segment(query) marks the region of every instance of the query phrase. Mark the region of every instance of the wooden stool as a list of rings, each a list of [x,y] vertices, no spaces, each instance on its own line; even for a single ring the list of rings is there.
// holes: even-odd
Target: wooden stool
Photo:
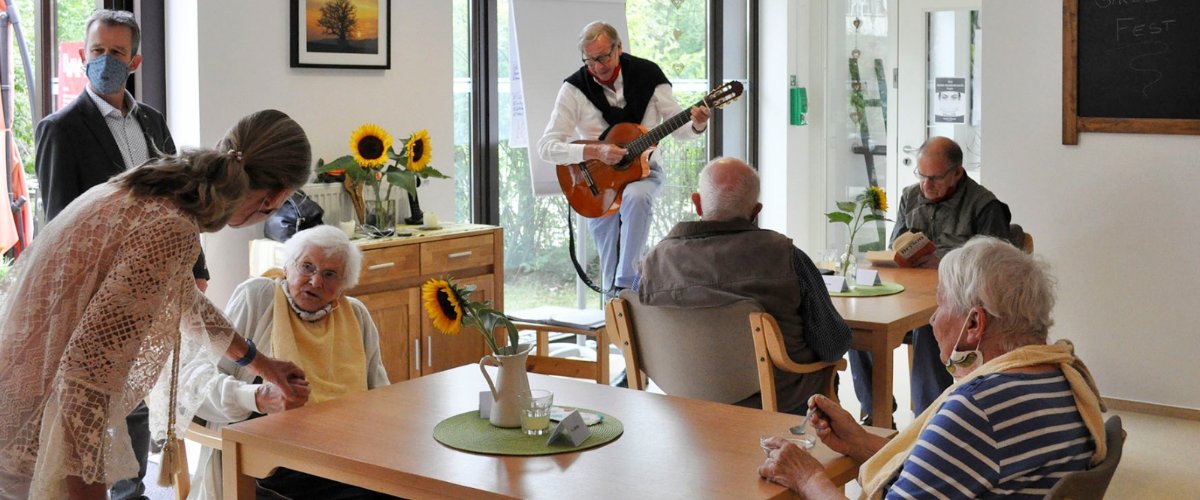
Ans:
[[[530,354],[527,359],[527,370],[533,372],[542,374],[594,379],[598,384],[609,385],[609,373],[608,338],[605,325],[594,328],[583,328],[535,322],[513,320],[513,324],[519,330],[536,332],[537,354]],[[560,333],[582,335],[596,338],[596,362],[549,356],[549,333]]]

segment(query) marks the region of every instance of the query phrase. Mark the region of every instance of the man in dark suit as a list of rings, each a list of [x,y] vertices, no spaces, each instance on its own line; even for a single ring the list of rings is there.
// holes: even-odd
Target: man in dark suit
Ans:
[[[36,170],[47,222],[51,221],[74,200],[89,189],[162,154],[175,154],[176,148],[162,114],[151,107],[136,101],[126,89],[127,77],[141,65],[142,57],[137,55],[140,39],[140,28],[131,12],[100,9],[86,20],[85,47],[80,52],[89,83],[85,91],[65,107],[43,119],[36,129]],[[139,467],[138,477],[115,481],[111,491],[112,499],[146,498],[142,480],[145,476],[151,439],[146,405],[141,404],[125,420]],[[199,289],[205,290],[209,276],[202,254],[193,270]]]
[[[36,131],[36,166],[47,223],[79,195],[118,174],[162,153],[175,154],[175,145],[161,113],[135,100],[125,87],[126,78],[141,65],[142,56],[136,54],[140,40],[140,29],[130,12],[98,10],[87,21],[85,46],[80,52],[89,81],[86,91],[65,107],[41,120]]]

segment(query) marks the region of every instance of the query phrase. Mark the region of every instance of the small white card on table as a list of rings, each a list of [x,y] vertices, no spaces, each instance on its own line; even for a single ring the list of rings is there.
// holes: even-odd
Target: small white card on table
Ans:
[[[557,440],[565,438],[570,442],[572,446],[578,446],[590,437],[591,432],[581,416],[579,411],[575,410],[565,417],[560,422],[548,439],[547,444],[549,446]]]
[[[859,269],[856,274],[856,283],[860,285],[869,286],[880,286],[882,283],[877,270]]]
[[[493,394],[489,391],[481,391],[479,397],[479,417],[483,419],[490,419],[490,412],[494,401]]]
[[[821,275],[828,290],[831,293],[850,292],[844,276],[837,276]]]

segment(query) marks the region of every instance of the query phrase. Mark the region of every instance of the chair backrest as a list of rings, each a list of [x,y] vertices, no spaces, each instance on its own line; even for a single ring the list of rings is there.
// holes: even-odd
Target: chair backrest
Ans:
[[[615,327],[617,339],[628,339],[630,352],[625,353],[630,387],[637,388],[634,379],[641,370],[667,394],[726,403],[735,403],[754,395],[760,391],[754,343],[747,318],[749,313],[763,310],[755,301],[739,301],[724,306],[705,308],[675,308],[642,305],[635,291],[627,290],[608,304],[610,313],[620,309],[625,317],[609,321],[610,331]]]
[[[1046,500],[1071,499],[1099,499],[1103,498],[1122,456],[1125,434],[1120,417],[1114,415],[1105,422],[1105,430],[1107,445],[1107,455],[1101,463],[1087,470],[1069,473],[1064,476],[1046,496]]]

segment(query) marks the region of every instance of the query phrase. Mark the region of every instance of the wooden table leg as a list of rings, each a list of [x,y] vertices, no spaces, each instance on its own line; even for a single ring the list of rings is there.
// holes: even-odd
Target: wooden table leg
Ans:
[[[243,473],[240,461],[240,443],[225,440],[222,445],[223,495],[225,499],[254,499],[256,495],[254,478]]]
[[[892,350],[887,347],[884,342],[876,342],[881,348],[872,349],[872,379],[872,417],[874,426],[888,428],[892,426],[893,419],[892,410],[893,388],[893,377],[894,363]]]

